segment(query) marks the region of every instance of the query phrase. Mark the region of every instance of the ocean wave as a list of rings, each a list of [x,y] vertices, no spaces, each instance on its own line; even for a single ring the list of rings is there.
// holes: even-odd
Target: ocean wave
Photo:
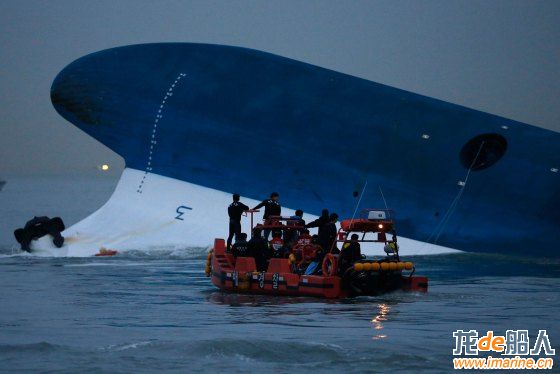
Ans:
[[[339,346],[335,344],[331,344],[309,341],[303,342],[279,340],[253,339],[218,339],[214,340],[200,341],[193,347],[200,354],[208,358],[229,358],[240,357],[255,361],[274,362],[282,363],[289,359],[292,364],[297,363],[303,364],[320,363],[327,361],[343,361],[348,357],[348,353]]]
[[[306,364],[321,363],[333,361],[338,362],[347,360],[351,353],[336,344],[309,341],[303,342],[284,340],[256,339],[249,337],[237,339],[227,338],[223,339],[219,338],[203,340],[175,341],[160,341],[150,340],[110,345],[99,349],[103,351],[118,352],[130,350],[137,350],[137,354],[161,352],[184,352],[190,357],[196,357],[205,361],[212,362],[224,360],[237,360],[249,362],[284,363],[288,360],[292,364]]]
[[[43,341],[43,342],[20,344],[0,344],[0,353],[12,353],[12,352],[21,354],[22,353],[45,353],[56,352],[62,350],[66,350],[67,348],[59,345],[53,344]]]
[[[132,249],[119,251],[117,255],[113,256],[102,257],[88,256],[83,258],[90,258],[94,257],[101,260],[112,259],[184,259],[205,259],[209,250],[208,247],[150,247],[146,248]],[[52,255],[45,255],[45,253],[29,253],[14,247],[0,247],[0,258],[18,257],[53,258],[59,258],[63,257],[72,258],[77,258],[74,256],[59,256],[53,251]]]
[[[135,349],[141,347],[147,346],[153,343],[152,339],[147,341],[141,341],[137,342],[120,344],[110,345],[111,346],[101,348],[101,350],[110,351],[125,351],[131,349]]]

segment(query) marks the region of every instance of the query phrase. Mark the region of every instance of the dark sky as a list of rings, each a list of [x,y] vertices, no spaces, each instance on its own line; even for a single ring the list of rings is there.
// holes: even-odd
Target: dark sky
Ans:
[[[91,52],[122,45],[150,42],[202,42],[242,46],[266,51],[539,126],[560,132],[560,1],[263,1],[55,1],[1,0],[0,5],[0,175],[35,174],[94,173],[97,165],[107,162],[118,172],[123,162],[115,154],[66,122],[52,108],[49,96],[50,85],[57,73],[73,60]]]

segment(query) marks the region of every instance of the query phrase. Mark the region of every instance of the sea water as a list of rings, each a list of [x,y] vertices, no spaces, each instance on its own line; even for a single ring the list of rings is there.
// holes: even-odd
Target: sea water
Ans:
[[[475,329],[482,333],[490,330],[503,335],[508,328],[528,330],[533,338],[540,329],[547,330],[553,348],[560,349],[560,291],[560,261],[552,258],[467,253],[412,257],[420,274],[430,277],[429,293],[401,293],[334,301],[300,297],[278,297],[225,294],[217,291],[203,273],[207,248],[181,248],[131,251],[112,258],[41,258],[19,252],[11,235],[12,231],[34,215],[59,215],[70,224],[88,215],[107,199],[116,181],[110,178],[20,178],[9,180],[0,196],[0,372],[152,372],[156,371],[195,372],[375,372],[452,372],[453,331]]]

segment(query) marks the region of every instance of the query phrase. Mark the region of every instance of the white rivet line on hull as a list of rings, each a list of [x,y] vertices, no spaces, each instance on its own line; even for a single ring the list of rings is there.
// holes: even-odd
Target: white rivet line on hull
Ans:
[[[142,178],[138,187],[137,192],[141,194],[148,173],[152,171],[152,160],[154,151],[157,144],[157,140],[156,136],[157,132],[158,124],[163,118],[163,112],[168,99],[173,95],[173,91],[175,87],[179,84],[180,80],[187,75],[184,73],[180,73],[176,78],[174,82],[170,85],[163,98],[160,104],[154,120],[150,141],[147,164]]]

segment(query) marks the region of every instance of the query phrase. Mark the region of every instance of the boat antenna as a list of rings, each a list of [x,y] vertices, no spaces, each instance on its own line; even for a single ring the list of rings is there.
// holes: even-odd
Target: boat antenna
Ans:
[[[368,183],[367,178],[363,187],[358,201],[355,207],[354,212],[352,216],[350,226],[352,225],[354,219],[358,209],[363,196]]]
[[[386,200],[383,193],[382,189],[380,185],[378,185],[379,189],[380,192],[385,206],[386,210],[389,210]]]

